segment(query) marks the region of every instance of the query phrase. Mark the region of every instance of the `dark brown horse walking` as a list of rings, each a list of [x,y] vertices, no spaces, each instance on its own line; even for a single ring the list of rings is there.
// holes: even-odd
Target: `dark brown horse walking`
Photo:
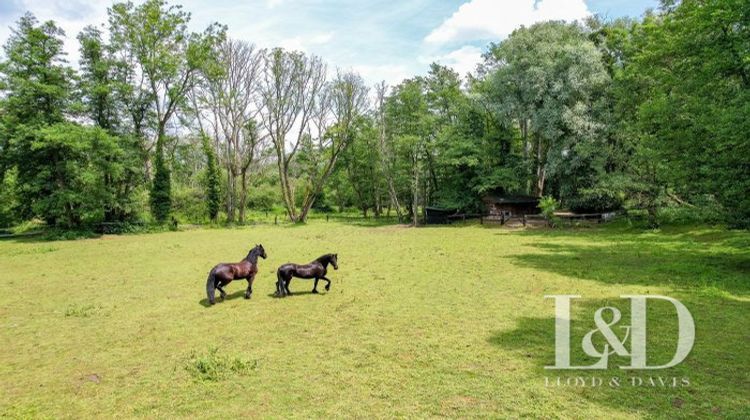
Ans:
[[[222,287],[227,285],[232,281],[238,279],[246,279],[248,283],[248,287],[245,293],[245,298],[250,299],[252,292],[252,286],[255,276],[258,271],[258,257],[267,258],[266,253],[262,245],[257,245],[251,249],[245,259],[238,263],[222,263],[215,266],[210,272],[207,280],[206,289],[209,302],[212,306],[215,302],[215,289],[219,290],[222,301],[227,294]]]
[[[315,279],[312,293],[318,293],[317,288],[318,281],[323,278],[327,283],[325,287],[326,291],[330,290],[331,281],[326,276],[328,264],[332,264],[335,270],[338,270],[337,258],[337,254],[326,254],[308,264],[303,265],[291,263],[284,264],[277,269],[277,287],[276,296],[281,297],[292,294],[288,287],[293,276],[294,277],[305,279]]]

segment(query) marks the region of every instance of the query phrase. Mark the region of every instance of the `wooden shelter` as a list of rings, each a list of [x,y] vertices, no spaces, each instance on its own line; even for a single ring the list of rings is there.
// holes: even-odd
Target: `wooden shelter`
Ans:
[[[538,197],[519,195],[500,195],[490,194],[483,197],[482,200],[485,205],[486,214],[491,218],[508,219],[515,217],[521,217],[525,215],[534,215],[539,214],[542,210],[538,207],[539,201]]]

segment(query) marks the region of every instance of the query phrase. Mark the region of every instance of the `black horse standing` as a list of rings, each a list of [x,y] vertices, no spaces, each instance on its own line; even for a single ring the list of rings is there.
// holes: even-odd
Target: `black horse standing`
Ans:
[[[331,281],[326,276],[328,264],[332,264],[335,270],[338,270],[337,258],[337,254],[327,254],[320,257],[308,264],[301,265],[301,264],[288,263],[279,267],[277,271],[277,288],[276,295],[280,297],[292,294],[289,288],[290,281],[294,277],[305,279],[315,279],[312,293],[318,293],[317,288],[318,282],[321,278],[327,282],[325,287],[326,291],[330,290]]]
[[[246,279],[248,283],[248,287],[245,294],[245,299],[250,299],[252,292],[252,286],[255,276],[258,271],[258,257],[267,258],[266,253],[262,245],[256,245],[240,263],[222,263],[215,266],[210,272],[207,280],[206,287],[208,301],[212,306],[215,302],[215,289],[219,290],[222,300],[225,298],[226,294],[222,287],[227,285],[232,281],[238,279]]]

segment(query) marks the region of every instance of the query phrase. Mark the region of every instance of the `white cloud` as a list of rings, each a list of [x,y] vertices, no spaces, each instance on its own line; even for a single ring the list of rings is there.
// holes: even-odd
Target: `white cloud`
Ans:
[[[388,85],[393,86],[414,75],[413,70],[404,65],[396,65],[385,64],[381,65],[356,65],[351,67],[351,70],[355,71],[361,76],[370,84],[375,84],[381,81],[385,81]]]
[[[311,46],[322,45],[329,43],[333,39],[334,33],[332,32],[327,32],[305,36],[298,36],[281,40],[279,46],[287,50],[293,50],[307,52]]]
[[[76,37],[86,25],[101,25],[107,22],[107,7],[112,4],[112,0],[19,0],[17,16],[8,17],[11,21],[3,23],[3,27],[0,28],[0,42],[6,42],[11,33],[10,26],[15,27],[19,15],[26,11],[31,11],[40,22],[52,20],[65,31],[64,49],[67,54],[66,60],[76,66],[79,58],[79,44]]]
[[[509,1],[487,0],[472,0],[460,6],[458,10],[425,38],[426,42],[432,44],[443,44],[453,42],[476,40],[501,39],[507,36],[515,29],[521,26],[528,26],[538,22],[549,20],[562,20],[571,21],[581,19],[592,14],[583,0],[517,0]]]
[[[426,58],[420,58],[420,61],[426,64],[434,62],[450,67],[458,73],[462,77],[476,69],[476,65],[481,61],[482,49],[475,46],[467,45],[443,55],[434,56]]]
[[[285,1],[283,0],[267,0],[266,2],[266,6],[269,10],[270,9],[274,8],[280,5]]]

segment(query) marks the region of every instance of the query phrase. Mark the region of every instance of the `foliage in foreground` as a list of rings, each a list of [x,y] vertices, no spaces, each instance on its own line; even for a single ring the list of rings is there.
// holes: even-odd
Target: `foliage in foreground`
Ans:
[[[212,347],[207,352],[199,353],[193,352],[186,363],[185,368],[195,379],[207,381],[218,381],[232,375],[241,375],[246,374],[254,370],[258,367],[258,361],[249,361],[242,358],[232,356],[219,353],[218,347]]]

